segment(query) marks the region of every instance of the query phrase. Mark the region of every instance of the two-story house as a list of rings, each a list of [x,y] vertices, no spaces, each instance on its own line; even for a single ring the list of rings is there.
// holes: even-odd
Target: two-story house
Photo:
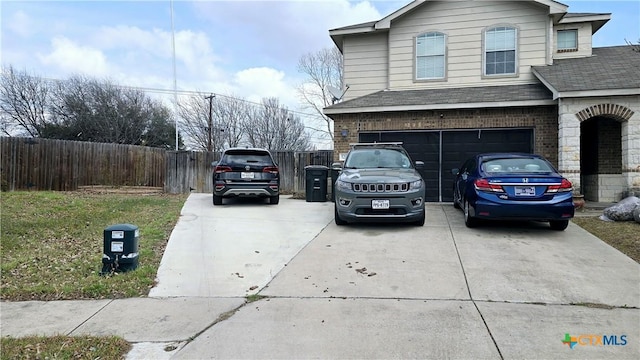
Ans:
[[[343,55],[343,82],[348,88],[342,101],[324,109],[324,113],[334,120],[334,146],[336,157],[347,152],[351,142],[401,141],[414,159],[424,161],[426,166],[422,174],[427,184],[428,201],[450,201],[452,197],[452,169],[460,166],[465,158],[479,152],[514,151],[538,153],[548,158],[588,201],[617,201],[631,192],[640,193],[640,53],[632,45],[598,48],[592,48],[592,35],[608,22],[612,14],[570,13],[566,5],[553,1],[440,1],[416,0],[380,20],[330,30],[330,36]]]

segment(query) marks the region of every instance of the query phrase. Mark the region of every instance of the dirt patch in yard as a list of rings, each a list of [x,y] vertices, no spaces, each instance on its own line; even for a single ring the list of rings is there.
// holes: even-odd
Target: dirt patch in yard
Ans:
[[[133,194],[137,195],[154,194],[160,194],[164,192],[163,188],[159,187],[135,186],[124,186],[118,187],[108,186],[97,185],[93,186],[79,186],[77,191],[81,193],[100,194]]]

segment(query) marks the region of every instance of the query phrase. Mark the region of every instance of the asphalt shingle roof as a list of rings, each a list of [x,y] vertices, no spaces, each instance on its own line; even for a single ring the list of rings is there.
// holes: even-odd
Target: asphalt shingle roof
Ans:
[[[632,45],[594,48],[592,57],[556,60],[553,65],[541,66],[533,66],[533,68],[545,82],[549,84],[558,92],[605,90],[634,89],[640,89],[640,52],[634,50]]]
[[[537,100],[552,100],[552,93],[542,84],[530,84],[528,85],[496,86],[455,88],[408,90],[398,91],[381,91],[333,105],[327,109],[343,109],[373,107],[402,106],[473,103],[526,101]]]
[[[594,48],[592,57],[556,60],[553,65],[531,67],[538,73],[540,78],[558,92],[631,89],[640,89],[640,52],[634,50],[633,46],[622,46]],[[332,110],[375,107],[412,106],[444,105],[452,104],[505,102],[545,100],[551,100],[554,94],[540,82],[539,84],[455,88],[380,91],[333,105],[326,108]]]

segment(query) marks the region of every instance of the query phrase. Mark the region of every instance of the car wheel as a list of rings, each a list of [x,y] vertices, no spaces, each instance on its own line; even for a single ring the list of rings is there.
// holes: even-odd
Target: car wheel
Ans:
[[[479,221],[478,219],[472,217],[469,210],[470,206],[469,203],[465,198],[464,203],[464,216],[465,224],[468,228],[472,228],[477,226]]]
[[[222,205],[222,196],[219,196],[213,195],[213,204],[216,205]]]
[[[559,220],[557,221],[550,221],[550,228],[554,230],[561,231],[565,230],[568,226],[569,221],[567,220]]]
[[[337,208],[337,206],[334,206],[334,220],[336,224],[336,225],[340,226],[348,224],[347,223],[346,221],[340,218]]]
[[[455,188],[454,186],[453,197],[453,204],[454,208],[458,209],[462,208],[461,207],[457,200],[456,199],[455,192]]]
[[[425,209],[422,214],[422,215],[418,221],[414,222],[414,225],[419,226],[424,226],[426,217],[426,209]]]
[[[279,195],[275,195],[277,196],[273,196],[269,197],[269,200],[270,204],[274,205],[279,203]]]

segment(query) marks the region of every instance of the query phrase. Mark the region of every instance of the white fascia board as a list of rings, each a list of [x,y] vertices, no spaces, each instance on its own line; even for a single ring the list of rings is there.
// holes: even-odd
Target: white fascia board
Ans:
[[[580,16],[564,17],[558,22],[559,24],[582,23],[586,22],[607,21],[611,19],[611,14],[589,14],[591,15]]]
[[[538,0],[537,2],[543,5],[545,5],[549,7],[549,14],[562,14],[566,13],[569,7],[566,5],[556,1],[550,0]]]
[[[370,26],[363,26],[363,27],[347,29],[342,29],[330,30],[329,32],[330,36],[338,36],[343,35],[358,34],[371,32],[375,31],[374,27]]]
[[[389,29],[391,25],[391,21],[401,16],[419,6],[425,2],[430,0],[415,0],[398,10],[392,13],[379,21],[375,25],[375,29]]]
[[[640,95],[640,88],[631,88],[627,89],[601,90],[568,91],[558,93],[557,97],[562,98],[579,98],[598,97],[621,96],[636,95]]]
[[[523,101],[499,102],[470,103],[448,104],[411,105],[386,106],[368,107],[331,109],[327,108],[323,109],[324,115],[345,114],[361,113],[384,112],[415,111],[432,110],[464,109],[481,108],[492,108],[515,107],[537,106],[556,105],[558,101],[552,100],[527,100]]]

